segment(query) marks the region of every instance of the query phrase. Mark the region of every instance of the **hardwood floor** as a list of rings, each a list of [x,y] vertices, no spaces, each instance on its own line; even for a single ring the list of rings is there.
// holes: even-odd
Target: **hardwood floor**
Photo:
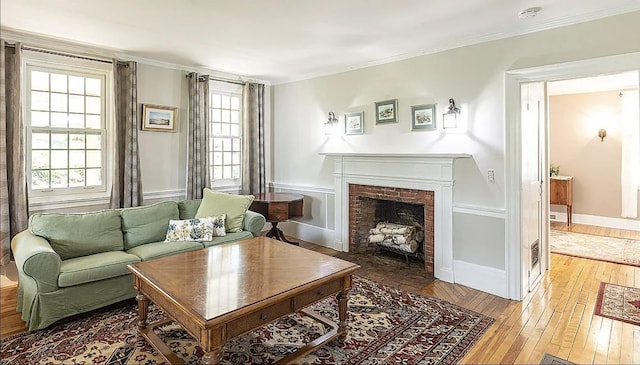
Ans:
[[[440,298],[497,319],[494,324],[460,363],[467,364],[492,363],[499,364],[539,364],[545,352],[578,364],[640,364],[640,327],[594,315],[594,310],[599,286],[601,281],[640,288],[640,267],[616,264],[560,255],[551,254],[551,271],[547,273],[535,289],[521,302],[504,299],[460,285],[425,279],[417,285],[399,277],[398,268],[407,266],[399,259],[397,268],[393,262],[378,269],[364,268],[362,273],[388,285]],[[15,288],[12,292],[3,287],[0,318],[2,325],[0,337],[24,330],[24,326],[15,310]],[[616,230],[574,224],[568,229],[577,232],[640,239],[640,232]],[[338,255],[336,251],[302,241],[300,246],[331,255]],[[562,224],[551,224],[554,229],[563,229]]]

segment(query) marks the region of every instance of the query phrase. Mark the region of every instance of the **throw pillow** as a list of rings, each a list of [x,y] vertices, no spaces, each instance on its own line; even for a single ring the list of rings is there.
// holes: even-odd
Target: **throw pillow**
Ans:
[[[198,219],[178,220],[170,220],[169,223],[166,235],[165,242],[186,241],[195,241],[199,242],[206,241],[211,241],[214,237],[226,235],[224,228],[225,215],[208,217]]]
[[[247,210],[255,198],[253,195],[239,195],[215,192],[207,188],[203,189],[203,198],[194,218],[200,218],[219,215],[226,214],[226,220],[225,222],[226,232],[241,232],[243,228],[244,218]]]

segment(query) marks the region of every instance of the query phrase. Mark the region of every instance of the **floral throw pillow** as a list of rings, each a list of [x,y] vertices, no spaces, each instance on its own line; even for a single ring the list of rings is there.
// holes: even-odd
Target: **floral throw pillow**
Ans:
[[[221,216],[216,216],[184,220],[170,220],[166,235],[165,242],[186,241],[195,241],[199,242],[206,241],[211,241],[213,237],[225,235],[224,223],[225,219],[225,215],[219,215]]]

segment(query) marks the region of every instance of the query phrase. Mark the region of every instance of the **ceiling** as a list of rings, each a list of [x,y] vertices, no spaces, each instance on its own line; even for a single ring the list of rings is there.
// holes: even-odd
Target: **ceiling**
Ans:
[[[1,0],[0,23],[5,33],[40,35],[97,47],[134,58],[159,61],[191,68],[205,68],[275,83],[297,80],[380,64],[489,40],[513,36],[640,10],[639,0],[428,0],[261,0],[111,0],[105,1],[67,0]],[[520,20],[517,13],[533,5],[543,8],[535,18]]]

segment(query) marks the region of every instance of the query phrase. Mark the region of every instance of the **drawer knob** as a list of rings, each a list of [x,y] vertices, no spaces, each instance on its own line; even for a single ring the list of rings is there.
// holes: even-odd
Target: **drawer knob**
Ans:
[[[323,295],[323,290],[322,289],[318,289],[316,293],[318,294],[316,295]]]
[[[260,319],[262,320],[266,320],[267,319],[267,315],[265,313],[261,313],[260,315]]]

